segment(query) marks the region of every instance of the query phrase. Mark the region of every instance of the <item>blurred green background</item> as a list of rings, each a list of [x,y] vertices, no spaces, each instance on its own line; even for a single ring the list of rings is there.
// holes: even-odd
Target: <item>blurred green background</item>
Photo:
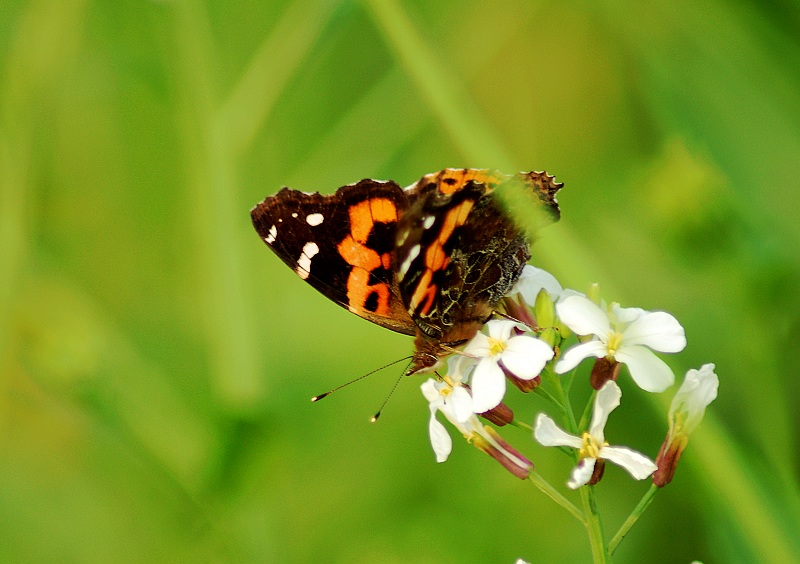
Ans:
[[[618,562],[790,562],[800,551],[797,336],[800,328],[800,9],[792,0],[619,2],[343,1],[200,2],[173,1],[3,0],[0,14],[0,561],[502,562],[588,561],[586,533],[564,510],[457,437],[450,461],[436,465],[427,437],[428,410],[416,379],[403,381],[377,426],[368,423],[401,369],[392,368],[315,405],[309,397],[409,353],[412,341],[352,316],[305,285],[268,250],[250,227],[249,208],[282,185],[323,193],[365,177],[392,178],[404,185],[445,166],[549,171],[563,181],[562,222],[543,231],[532,260],[578,290],[599,281],[606,300],[670,311],[684,324],[690,345],[670,360],[680,380],[686,369],[716,362],[721,394],[687,449],[676,477],[617,551]],[[607,431],[610,440],[655,455],[664,436],[670,391],[659,398],[636,392],[627,380],[622,406]],[[613,534],[648,486],[611,467],[597,490],[608,536]],[[542,449],[521,429],[502,431],[556,485],[566,480],[570,462],[554,449]],[[529,422],[543,405],[537,398],[511,393],[509,403]]]

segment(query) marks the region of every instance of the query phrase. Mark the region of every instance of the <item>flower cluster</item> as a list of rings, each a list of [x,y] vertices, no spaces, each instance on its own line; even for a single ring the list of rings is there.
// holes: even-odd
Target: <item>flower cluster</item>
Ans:
[[[605,426],[613,410],[620,405],[622,391],[617,382],[624,364],[632,382],[646,392],[662,392],[674,384],[674,372],[656,353],[677,353],[686,347],[685,331],[676,318],[665,312],[621,307],[618,303],[607,304],[570,289],[565,290],[551,274],[527,265],[518,282],[502,303],[503,317],[491,320],[463,349],[448,359],[446,374],[421,384],[430,409],[429,435],[438,462],[446,461],[452,450],[452,440],[436,414],[441,413],[470,443],[494,458],[518,478],[528,478],[534,464],[510,445],[483,419],[500,427],[508,423],[522,425],[503,402],[509,381],[523,392],[536,391],[556,404],[562,414],[568,412],[567,395],[561,381],[562,375],[572,373],[585,359],[594,359],[590,380],[594,392],[590,422],[583,430],[567,417],[563,431],[549,415],[541,413],[534,419],[533,436],[541,445],[576,448],[575,465],[567,484],[571,488],[595,484],[601,479],[606,459],[622,467],[637,481],[652,476],[657,487],[670,482],[689,435],[699,422],[707,405],[716,397],[718,382],[712,363],[689,372],[672,405],[668,435],[655,462],[639,452],[623,446],[612,446],[605,440]],[[544,379],[552,388],[548,391],[538,388]],[[574,334],[576,342],[562,350]]]

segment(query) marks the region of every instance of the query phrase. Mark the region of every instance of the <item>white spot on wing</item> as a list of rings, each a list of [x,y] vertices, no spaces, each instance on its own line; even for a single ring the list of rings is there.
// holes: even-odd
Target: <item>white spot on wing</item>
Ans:
[[[420,251],[420,245],[418,244],[412,247],[409,251],[408,255],[401,265],[398,273],[401,280],[403,279],[409,268],[414,259],[419,255]]]
[[[269,230],[268,235],[268,236],[264,238],[264,239],[267,244],[271,244],[276,240],[277,234],[277,227],[273,224]]]
[[[320,213],[314,213],[307,215],[306,220],[307,223],[312,226],[317,226],[324,222],[324,216]]]
[[[428,229],[433,225],[435,221],[435,217],[432,215],[426,217],[423,221],[423,225],[424,229]]]
[[[297,218],[298,216],[297,212],[294,212],[290,215],[294,218]]]
[[[405,242],[410,232],[410,230],[409,229],[405,229],[400,235],[397,241],[397,245],[398,247],[402,246]]]
[[[309,242],[304,245],[301,255],[298,259],[295,271],[304,281],[310,274],[311,260],[315,255],[319,253],[319,248],[317,244],[313,242]]]

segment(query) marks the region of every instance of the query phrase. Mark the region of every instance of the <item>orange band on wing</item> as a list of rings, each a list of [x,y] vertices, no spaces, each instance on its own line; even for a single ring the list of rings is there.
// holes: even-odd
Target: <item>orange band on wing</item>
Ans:
[[[439,191],[444,194],[451,194],[463,188],[468,182],[473,181],[486,184],[489,189],[503,181],[503,178],[499,177],[489,169],[450,169],[443,170],[439,173],[438,184]]]
[[[354,268],[349,275],[347,282],[347,294],[350,311],[358,314],[364,311],[369,311],[382,316],[390,316],[391,312],[389,303],[391,295],[390,290],[387,284],[381,283],[370,285],[368,284],[370,276],[369,272],[358,268]],[[372,301],[372,307],[368,309],[366,305]],[[376,294],[374,299],[370,299],[373,294]]]
[[[376,222],[389,223],[398,221],[397,210],[395,203],[389,199],[385,198],[372,198],[353,205],[349,208],[350,228],[352,236],[355,240],[365,244]]]
[[[339,254],[346,262],[352,266],[361,268],[369,272],[378,268],[383,265],[382,257],[374,250],[364,245],[349,234],[337,247]]]
[[[431,284],[433,275],[433,271],[427,269],[422,276],[410,301],[409,313],[413,315],[415,313],[418,315],[428,315],[433,305],[433,301],[437,290],[437,286]]]
[[[388,269],[391,259],[390,253],[385,253],[381,255],[348,235],[337,247],[339,254],[346,262],[352,266],[347,282],[347,290],[348,306],[351,311],[358,314],[364,311],[369,311],[386,317],[391,315],[390,302],[390,288],[386,283],[380,282],[370,285],[369,283],[372,271],[382,267]],[[375,293],[375,299],[370,297]]]

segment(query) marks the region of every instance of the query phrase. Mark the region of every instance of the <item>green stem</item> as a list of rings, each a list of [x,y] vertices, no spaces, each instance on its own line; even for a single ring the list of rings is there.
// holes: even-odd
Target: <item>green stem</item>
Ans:
[[[582,512],[573,504],[562,495],[542,477],[537,472],[532,472],[529,476],[529,480],[546,495],[563,507],[584,525],[586,525],[586,518]]]
[[[564,406],[558,398],[548,391],[539,386],[540,387],[535,388],[534,392],[552,403],[555,408],[566,418],[568,414]]]
[[[580,421],[578,427],[580,429],[588,429],[589,419],[593,411],[594,401],[597,393],[594,389],[588,400]]]
[[[594,489],[589,486],[580,487],[580,493],[583,506],[584,521],[592,551],[594,563],[604,563],[608,561],[608,555],[603,536],[603,532]],[[555,395],[563,406],[566,414],[566,423],[567,431],[578,436],[578,428],[568,395],[565,391],[558,376],[546,369],[542,376],[552,383],[555,391]],[[575,450],[572,457],[576,464],[580,461],[578,454]]]
[[[619,544],[625,536],[652,502],[656,493],[661,489],[653,484],[645,494],[610,542],[608,548],[608,553],[613,554]]]
[[[516,419],[515,419],[509,423],[510,425],[530,431],[534,430],[533,429],[532,426],[520,420]]]
[[[602,526],[593,487],[591,486],[583,486],[579,488],[586,518],[585,525],[588,534],[592,552],[593,560],[595,564],[608,562],[608,553],[604,542]]]
[[[562,385],[560,377],[552,371],[549,366],[543,370],[541,374],[543,381],[549,382],[553,389],[553,393],[554,403],[559,406],[565,416],[567,431],[574,434],[577,434],[575,419],[569,398]]]
[[[569,393],[577,370],[577,368],[567,373],[562,375],[561,378],[562,386],[566,393]]]

